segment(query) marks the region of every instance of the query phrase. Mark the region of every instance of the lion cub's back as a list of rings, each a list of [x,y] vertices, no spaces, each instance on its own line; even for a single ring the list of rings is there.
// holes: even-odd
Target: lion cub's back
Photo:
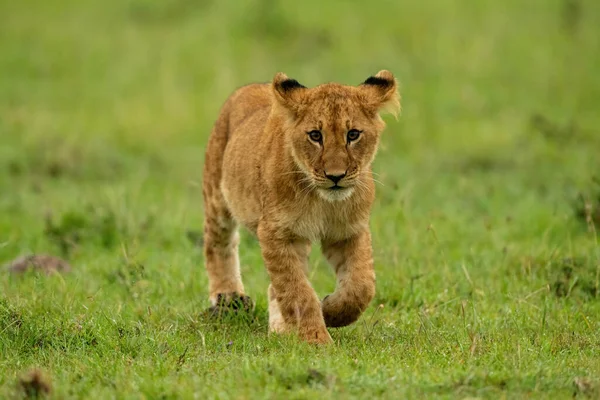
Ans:
[[[228,104],[230,133],[236,132],[237,128],[248,123],[250,118],[258,113],[268,116],[272,103],[272,97],[269,84],[249,84],[238,89],[229,97]]]
[[[253,84],[238,89],[231,97],[228,102],[229,111],[229,137],[223,160],[223,173],[221,187],[222,192],[232,214],[237,221],[247,226],[250,230],[254,230],[260,216],[260,181],[257,167],[261,162],[261,157],[258,147],[259,137],[263,132],[272,107],[270,87],[268,84]]]

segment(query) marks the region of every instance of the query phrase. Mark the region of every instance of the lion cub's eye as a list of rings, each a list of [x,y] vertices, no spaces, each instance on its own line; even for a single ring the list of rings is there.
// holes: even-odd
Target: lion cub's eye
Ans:
[[[313,130],[309,132],[308,133],[308,134],[311,140],[315,142],[321,142],[322,140],[322,133],[318,130]]]
[[[361,133],[361,131],[354,129],[350,129],[347,134],[347,139],[349,143],[358,139]]]

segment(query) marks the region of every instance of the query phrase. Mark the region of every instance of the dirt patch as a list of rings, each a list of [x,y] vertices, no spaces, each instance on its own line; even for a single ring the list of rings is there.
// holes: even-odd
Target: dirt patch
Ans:
[[[39,369],[33,369],[19,378],[18,387],[24,398],[31,399],[35,399],[42,398],[48,395],[52,392],[52,384],[48,375]]]
[[[576,377],[573,382],[574,388],[573,398],[575,398],[579,395],[582,395],[587,398],[597,398],[600,394],[600,387],[597,382],[595,382],[588,378],[584,377]]]
[[[17,274],[25,273],[29,270],[37,271],[45,273],[49,275],[53,273],[65,273],[70,272],[72,268],[68,262],[64,260],[54,256],[43,254],[39,254],[35,255],[29,255],[20,257],[7,264],[6,268],[11,272]]]

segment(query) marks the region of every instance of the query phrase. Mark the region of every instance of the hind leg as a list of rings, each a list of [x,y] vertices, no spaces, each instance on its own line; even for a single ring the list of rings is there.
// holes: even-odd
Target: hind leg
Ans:
[[[238,251],[239,236],[237,231],[237,227],[226,209],[213,208],[205,211],[204,246],[205,264],[209,281],[209,299],[214,307],[224,300],[236,295],[241,296],[244,294],[244,287],[241,278]]]
[[[222,159],[226,142],[225,129],[221,118],[217,123],[209,140],[205,161],[203,188],[205,223],[204,221],[204,248],[205,264],[209,282],[209,298],[212,304],[211,311],[218,311],[229,309],[252,309],[252,301],[244,294],[244,288],[241,278],[238,251],[239,237],[237,224],[228,208],[220,187],[222,175]]]
[[[212,305],[210,310],[217,313],[227,310],[251,310],[253,306],[249,297],[245,296],[244,288],[241,277],[238,251],[239,235],[237,231],[237,225],[226,208],[214,204],[207,207],[205,211],[204,246],[205,264],[209,282],[209,298]]]

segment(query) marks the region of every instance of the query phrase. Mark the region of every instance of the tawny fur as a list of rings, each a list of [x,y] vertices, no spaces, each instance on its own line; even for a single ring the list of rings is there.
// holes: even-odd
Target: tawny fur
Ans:
[[[224,297],[245,296],[239,265],[237,225],[244,225],[259,238],[263,258],[271,281],[269,288],[269,325],[272,332],[296,331],[306,342],[329,343],[331,338],[326,328],[344,326],[357,320],[375,295],[375,282],[369,226],[369,215],[375,193],[371,167],[384,124],[379,115],[383,111],[397,112],[400,106],[396,80],[389,71],[381,71],[358,86],[344,86],[333,82],[308,89],[279,72],[270,84],[255,84],[243,87],[234,92],[223,106],[209,139],[205,160],[203,187],[205,210],[205,259],[209,282],[209,295],[213,306]],[[324,254],[336,272],[337,284],[335,292],[320,301],[307,278],[307,265],[311,242],[320,242]],[[350,130],[359,130],[358,138],[351,140]],[[336,186],[331,176],[343,176]]]

